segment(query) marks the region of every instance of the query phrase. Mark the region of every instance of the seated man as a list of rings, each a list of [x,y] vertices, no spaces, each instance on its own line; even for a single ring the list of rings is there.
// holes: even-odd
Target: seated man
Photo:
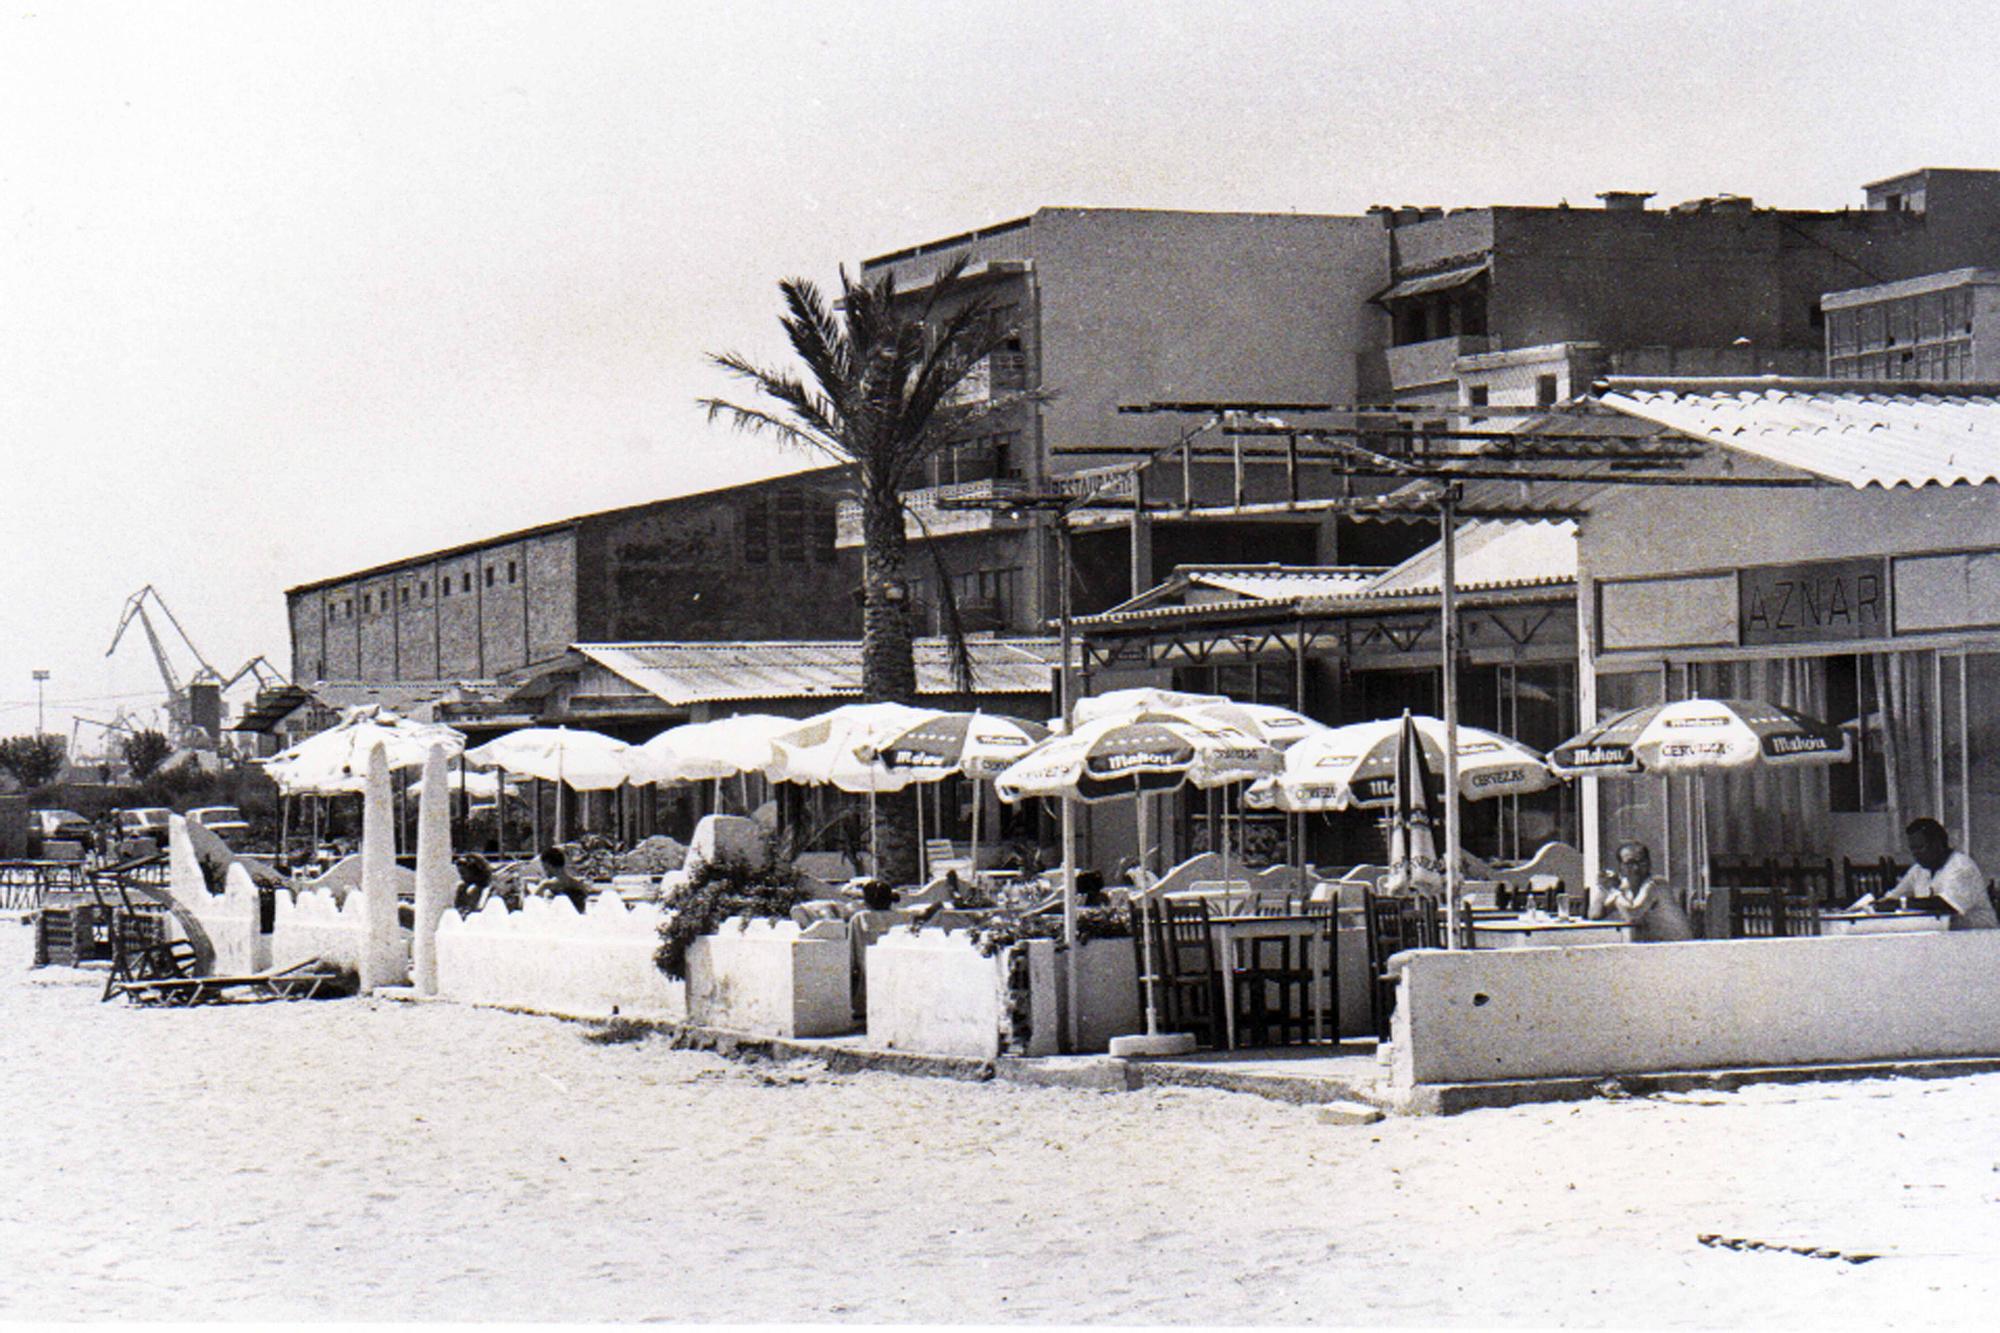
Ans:
[[[1657,942],[1691,940],[1695,936],[1683,900],[1675,887],[1653,876],[1650,849],[1638,841],[1627,841],[1618,846],[1616,871],[1608,871],[1590,890],[1586,912],[1588,919],[1600,920],[1611,914],[1631,925],[1633,942]]]
[[[463,914],[476,912],[484,903],[492,887],[493,873],[489,863],[476,853],[464,853],[456,858],[455,863],[460,882],[455,894],[454,909]]]
[[[580,914],[586,909],[590,888],[568,871],[566,854],[560,847],[552,846],[542,851],[539,858],[544,871],[544,877],[537,886],[537,892],[546,897],[566,896]]]
[[[1986,876],[1967,854],[1953,849],[1943,825],[1935,819],[1920,816],[1906,827],[1907,843],[1915,864],[1881,900],[1885,902],[1901,902],[1924,898],[1940,899],[1951,910],[1950,930],[2000,928],[2000,922],[1986,893]],[[1870,905],[1866,896],[1855,907]]]

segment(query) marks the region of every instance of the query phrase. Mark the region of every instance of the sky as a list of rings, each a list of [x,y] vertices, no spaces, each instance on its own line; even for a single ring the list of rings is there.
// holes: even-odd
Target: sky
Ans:
[[[1859,206],[1861,184],[1919,166],[2000,167],[1990,68],[2000,13],[1985,4],[1731,3],[1100,3],[490,3],[13,3],[0,21],[0,550],[0,736],[34,729],[39,668],[50,730],[158,708],[161,675],[136,635],[106,657],[126,597],[151,583],[225,676],[259,653],[289,670],[284,588],[523,526],[772,474],[810,462],[706,423],[694,400],[735,389],[705,358],[728,349],[779,362],[776,281],[795,273],[832,285],[842,264],[1056,205],[1357,213],[1374,204],[1591,203],[1603,189],[1656,190],[1659,204],[1731,191],[1787,208]],[[163,622],[178,675],[196,662]]]

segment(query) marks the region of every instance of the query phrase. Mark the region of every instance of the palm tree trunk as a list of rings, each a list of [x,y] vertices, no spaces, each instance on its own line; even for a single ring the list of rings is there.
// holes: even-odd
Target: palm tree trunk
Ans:
[[[862,681],[864,699],[915,704],[917,696],[906,567],[906,538],[901,497],[890,487],[869,487],[863,498],[864,578]],[[893,884],[914,882],[918,873],[915,809],[908,793],[885,794],[876,803],[877,874]]]

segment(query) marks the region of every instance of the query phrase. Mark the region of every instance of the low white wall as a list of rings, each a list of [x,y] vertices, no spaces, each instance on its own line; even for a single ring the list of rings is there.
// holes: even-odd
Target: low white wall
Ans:
[[[184,817],[175,814],[170,821],[168,845],[169,874],[166,889],[176,905],[198,924],[214,953],[212,972],[217,975],[239,975],[257,971],[268,964],[267,944],[261,932],[257,887],[246,869],[232,863],[225,873],[222,893],[212,893],[188,835]]]
[[[1103,1052],[1112,1037],[1145,1032],[1144,1010],[1140,997],[1134,940],[1126,939],[1087,940],[1078,945],[1077,970],[1078,1010],[1079,1014],[1077,1052]],[[1038,1004],[1034,1017],[1037,1037],[1043,1032],[1043,1012]],[[1055,968],[1060,986],[1060,962]]]
[[[329,891],[307,890],[294,894],[282,891],[276,894],[274,928],[270,937],[270,966],[281,969],[316,958],[345,971],[359,973],[367,936],[367,897],[360,889],[347,892],[342,900]],[[395,931],[396,942],[407,959],[413,934],[405,927]]]
[[[897,928],[867,949],[867,1033],[870,1046],[922,1054],[995,1059],[1011,1026],[1005,955],[981,956],[968,932]],[[1058,985],[1051,941],[1026,942],[1032,1029],[1028,1055],[1054,1054],[1060,1033]]]
[[[566,899],[529,898],[512,914],[496,899],[468,918],[448,909],[440,920],[436,937],[438,995],[462,1002],[520,1007],[579,1017],[624,1016],[676,1021],[686,1016],[686,986],[663,975],[653,961],[664,913],[654,904],[626,905],[612,894],[598,894],[582,914]]]
[[[1393,1077],[1401,1085],[1585,1076],[1693,1069],[2000,1055],[2000,930],[1480,951],[1421,951],[1401,956]]]
[[[696,939],[687,950],[686,1015],[694,1023],[748,1033],[790,1037],[835,1036],[853,1030],[851,946],[844,933],[830,939],[806,935],[791,921],[731,919],[714,934]]]

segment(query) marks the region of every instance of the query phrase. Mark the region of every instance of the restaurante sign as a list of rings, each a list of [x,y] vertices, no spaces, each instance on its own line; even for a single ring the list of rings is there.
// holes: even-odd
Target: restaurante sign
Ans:
[[[1792,643],[1887,637],[1890,632],[1885,593],[1887,585],[1886,562],[1879,557],[1747,568],[1738,571],[1739,640],[1743,645]]]

